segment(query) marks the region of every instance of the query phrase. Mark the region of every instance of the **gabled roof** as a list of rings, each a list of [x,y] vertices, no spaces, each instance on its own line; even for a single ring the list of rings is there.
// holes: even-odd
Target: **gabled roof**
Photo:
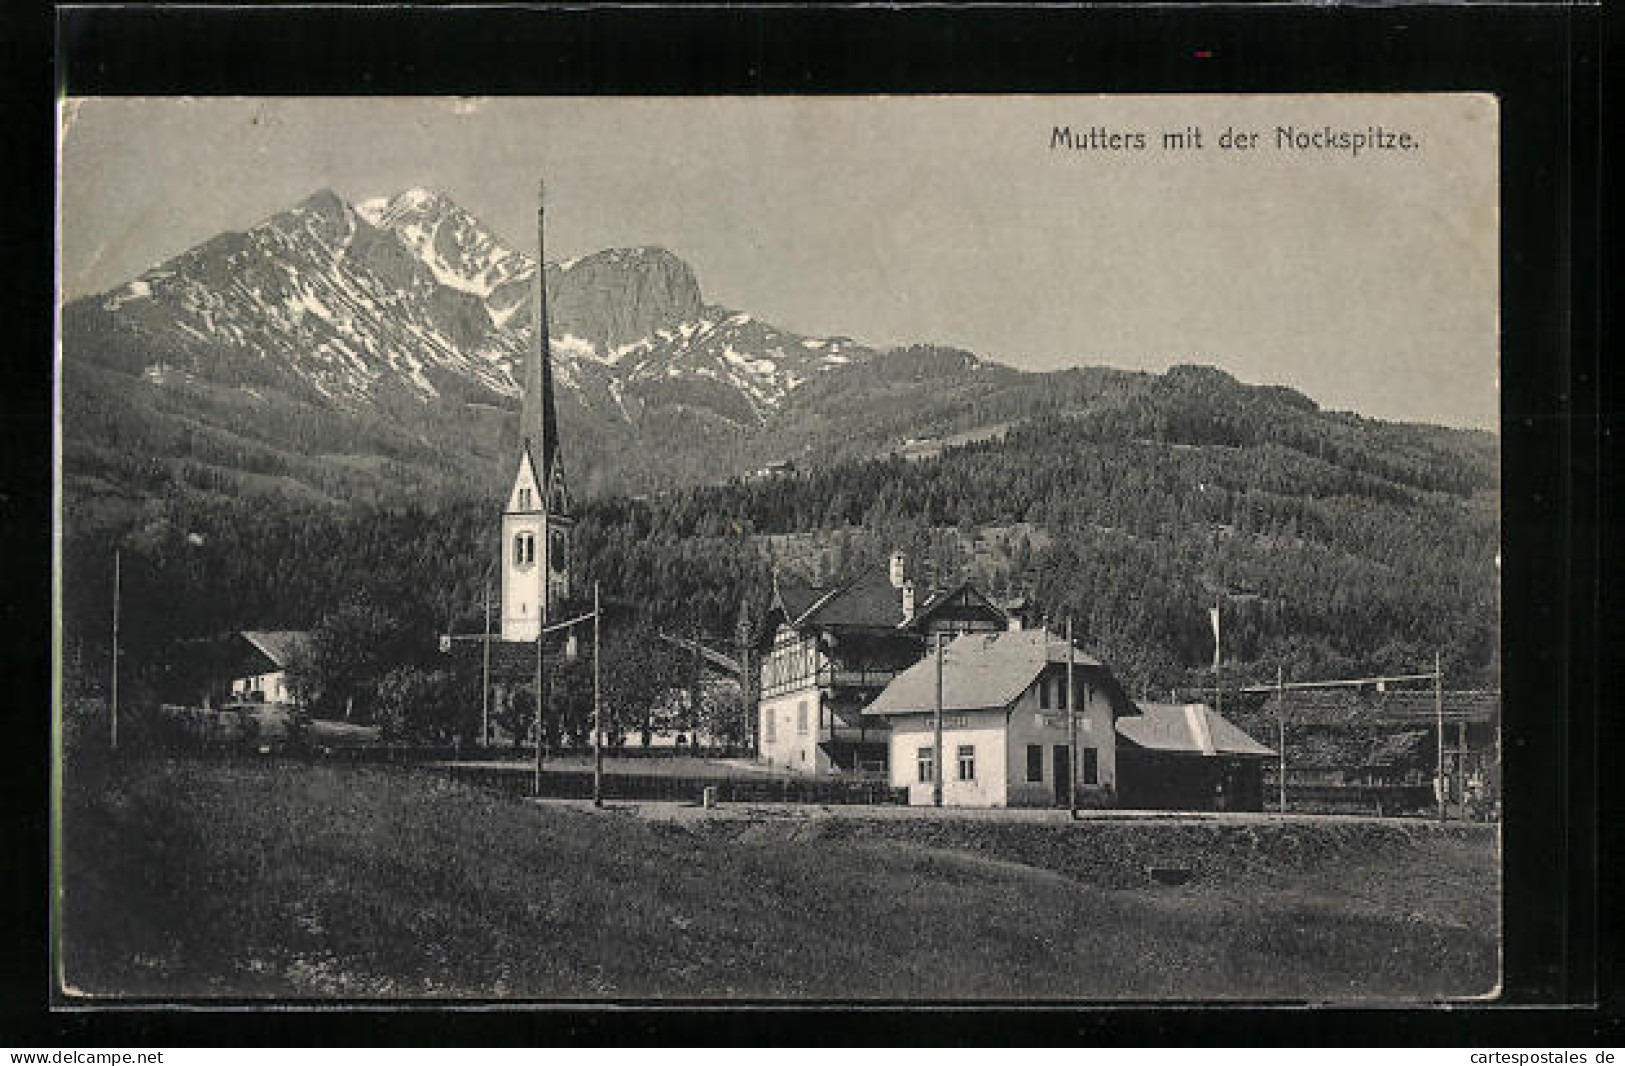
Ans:
[[[874,571],[819,598],[796,622],[803,625],[836,626],[895,627],[903,621],[903,591],[892,585],[886,571]]]
[[[969,601],[971,606],[983,609],[1002,625],[1009,618],[1005,611],[978,590],[968,581],[963,581],[959,584],[933,593],[923,603],[918,606],[914,617],[909,623],[915,623],[928,618],[939,611],[953,604],[962,595]]]
[[[275,665],[280,668],[285,668],[299,655],[309,651],[311,634],[307,631],[240,631],[243,638]]]
[[[1247,755],[1268,756],[1276,754],[1273,750],[1260,744],[1205,704],[1168,704],[1139,702],[1140,716],[1118,720],[1116,730],[1122,737],[1141,749],[1204,755]]]
[[[539,513],[545,510],[552,516],[568,516],[570,512],[569,494],[564,483],[562,463],[556,455],[549,469],[543,470],[536,460],[531,440],[521,441],[519,462],[504,511],[505,514]],[[518,504],[519,490],[530,487],[536,496],[532,507],[522,510]]]
[[[773,605],[782,612],[787,622],[795,622],[816,602],[828,594],[830,590],[815,586],[791,575],[781,574],[775,571],[773,575]]]
[[[948,711],[1003,709],[1020,697],[1049,665],[1068,661],[1065,643],[1042,629],[963,634],[947,645],[943,657],[943,710]],[[936,709],[936,659],[929,655],[897,676],[862,713],[873,715],[919,713]],[[1080,650],[1075,653],[1074,668],[1105,689],[1118,714],[1135,714],[1134,705],[1122,694],[1120,687],[1103,663]]]

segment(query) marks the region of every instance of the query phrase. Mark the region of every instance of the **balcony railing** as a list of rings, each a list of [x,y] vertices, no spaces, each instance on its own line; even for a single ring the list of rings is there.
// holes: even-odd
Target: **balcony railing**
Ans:
[[[838,688],[870,688],[878,690],[889,684],[901,671],[897,669],[885,669],[879,668],[859,669],[825,665],[818,670],[818,683],[821,687]]]
[[[902,670],[875,668],[869,669],[849,668],[824,664],[813,675],[803,674],[790,677],[778,677],[764,682],[762,692],[764,698],[771,697],[815,684],[821,688],[835,690],[846,689],[877,693],[892,681]]]
[[[862,726],[837,721],[832,724],[820,727],[818,738],[818,743],[858,743],[862,742],[879,744],[888,742],[889,736],[889,728],[885,723],[879,721]]]

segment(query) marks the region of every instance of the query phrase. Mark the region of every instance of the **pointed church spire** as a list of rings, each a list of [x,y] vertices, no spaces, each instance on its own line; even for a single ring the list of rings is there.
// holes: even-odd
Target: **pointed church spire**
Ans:
[[[520,428],[522,440],[538,467],[537,474],[544,488],[551,483],[558,459],[558,434],[553,389],[549,327],[545,272],[545,238],[544,234],[545,182],[539,181],[537,209],[538,249],[535,281],[533,340],[525,375]]]

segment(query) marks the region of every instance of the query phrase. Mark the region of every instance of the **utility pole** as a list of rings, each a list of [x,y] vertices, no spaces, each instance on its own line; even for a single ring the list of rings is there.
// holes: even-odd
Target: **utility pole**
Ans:
[[[703,664],[700,625],[695,623],[692,630],[693,636],[693,647],[692,670],[690,678],[689,709],[691,724],[690,734],[691,752],[697,745],[701,723],[702,685]]]
[[[934,731],[933,788],[933,806],[940,808],[943,804],[943,704],[944,700],[943,685],[943,673],[944,649],[943,634],[939,632],[935,636],[935,650],[936,672]]]
[[[747,625],[743,630],[739,646],[739,658],[742,670],[741,687],[744,713],[747,717],[746,738],[752,759],[760,756],[758,701],[756,697],[757,672],[754,662],[753,650]]]
[[[1068,783],[1069,816],[1076,821],[1078,815],[1077,789],[1078,775],[1078,751],[1076,714],[1077,694],[1075,686],[1075,648],[1073,640],[1073,622],[1070,613],[1066,620],[1067,664],[1066,690],[1064,699],[1067,713],[1069,756],[1068,763],[1070,779]]]
[[[485,575],[484,586],[484,641],[482,649],[482,698],[481,747],[486,748],[490,744],[489,721],[490,687],[491,623],[491,568],[488,567]]]
[[[535,645],[535,716],[534,721],[535,743],[534,776],[534,795],[540,799],[542,792],[544,723],[543,710],[544,701],[543,688],[543,644],[546,628],[546,612],[545,608],[546,592],[544,585],[543,600],[543,607]]]
[[[594,761],[593,805],[602,808],[602,783],[603,765],[602,744],[603,732],[601,712],[600,665],[600,593],[599,582],[594,581],[593,619],[593,713]]]
[[[1442,687],[1442,655],[1436,650],[1434,672],[1437,761],[1437,776],[1438,818],[1440,822],[1446,821],[1447,784],[1445,776],[1444,725]]]
[[[112,628],[112,664],[109,707],[110,711],[110,746],[115,751],[118,746],[118,675],[120,594],[121,574],[121,551],[115,547],[113,587]]]
[[[1284,667],[1278,664],[1277,677],[1278,752],[1278,788],[1280,813],[1284,815],[1287,811],[1286,784],[1286,749],[1284,728],[1285,724],[1285,704]]]

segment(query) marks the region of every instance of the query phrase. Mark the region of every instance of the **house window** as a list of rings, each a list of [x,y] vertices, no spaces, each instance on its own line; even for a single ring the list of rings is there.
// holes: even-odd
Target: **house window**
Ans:
[[[1056,677],[1056,689],[1057,693],[1056,706],[1061,709],[1066,709],[1068,705],[1068,679],[1064,673]]]
[[[1050,699],[1049,678],[1041,678],[1038,686],[1039,692],[1039,705],[1041,709],[1049,709],[1051,705]]]
[[[776,742],[776,716],[772,708],[768,708],[764,714],[764,723],[765,743],[772,744]]]
[[[1026,749],[1026,759],[1027,765],[1026,778],[1028,782],[1043,782],[1043,754],[1044,750],[1042,745],[1028,745]]]
[[[934,750],[930,747],[920,747],[917,752],[918,779],[920,783],[934,783],[935,777],[935,769]]]
[[[1092,747],[1084,747],[1082,751],[1082,783],[1086,785],[1098,785],[1098,750]]]
[[[975,757],[974,746],[968,745],[960,745],[957,750],[958,780],[963,781],[975,781]]]
[[[798,702],[797,709],[797,733],[800,735],[806,735],[808,731],[808,706],[807,701],[803,700]]]

